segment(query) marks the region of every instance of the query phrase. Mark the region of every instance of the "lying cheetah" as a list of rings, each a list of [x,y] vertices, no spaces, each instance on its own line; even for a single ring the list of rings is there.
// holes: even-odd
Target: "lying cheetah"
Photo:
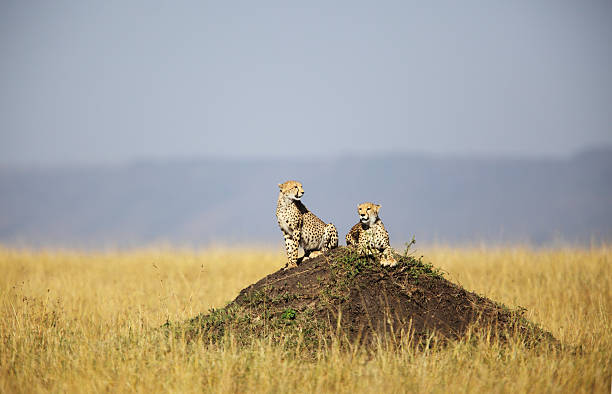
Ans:
[[[347,245],[357,247],[362,253],[369,254],[375,254],[382,253],[381,258],[381,264],[392,266],[397,264],[392,252],[389,241],[389,236],[381,220],[378,215],[380,205],[368,202],[359,204],[358,211],[360,218],[360,222],[354,225],[346,236]]]
[[[280,189],[277,205],[276,213],[278,222],[284,236],[288,261],[285,268],[292,268],[297,266],[298,258],[298,249],[300,245],[304,250],[304,258],[309,257],[312,252],[319,252],[317,254],[338,247],[338,233],[336,228],[332,223],[326,224],[303,205],[300,199],[304,193],[302,184],[296,181],[288,181],[278,185]]]

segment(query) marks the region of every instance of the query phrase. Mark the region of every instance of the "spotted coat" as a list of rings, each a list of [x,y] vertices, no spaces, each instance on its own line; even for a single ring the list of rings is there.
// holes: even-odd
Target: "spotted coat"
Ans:
[[[355,247],[363,254],[372,255],[381,255],[381,264],[386,265],[395,265],[397,262],[393,256],[393,252],[390,246],[389,237],[388,233],[382,221],[378,216],[380,206],[372,203],[363,203],[358,206],[358,212],[360,216],[360,222],[354,225],[345,237],[347,245]]]
[[[304,249],[304,257],[309,257],[312,252],[323,252],[338,246],[338,233],[336,227],[331,223],[327,224],[307,209],[300,199],[304,192],[301,183],[294,181],[288,181],[279,185],[280,191],[277,203],[276,216],[280,227],[284,237],[288,261],[287,260],[286,268],[296,267],[298,260],[298,250],[300,246]]]

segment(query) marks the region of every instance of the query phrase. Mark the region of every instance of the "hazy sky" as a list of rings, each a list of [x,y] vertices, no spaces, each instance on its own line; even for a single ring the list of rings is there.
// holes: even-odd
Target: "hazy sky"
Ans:
[[[71,162],[116,162],[148,157],[207,156],[333,155],[347,153],[414,152],[540,155],[568,154],[589,146],[612,145],[612,1],[479,1],[418,2],[300,1],[193,2],[117,1],[2,1],[0,5],[0,164],[59,164]]]

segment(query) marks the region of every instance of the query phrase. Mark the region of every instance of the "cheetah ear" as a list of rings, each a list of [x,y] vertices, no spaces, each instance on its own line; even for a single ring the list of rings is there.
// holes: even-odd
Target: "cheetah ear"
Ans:
[[[379,211],[381,206],[376,204],[375,203],[376,210],[377,215]]]
[[[282,189],[282,184],[279,183],[278,185],[279,189]]]

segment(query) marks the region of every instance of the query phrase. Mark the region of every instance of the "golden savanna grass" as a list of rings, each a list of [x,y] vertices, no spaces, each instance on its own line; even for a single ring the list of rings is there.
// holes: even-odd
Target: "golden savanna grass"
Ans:
[[[480,249],[425,248],[418,253],[447,272],[448,279],[511,307],[527,307],[526,317],[548,330],[563,343],[563,348],[546,347],[529,349],[514,341],[506,345],[469,339],[422,352],[409,347],[391,350],[381,346],[370,352],[333,347],[318,350],[315,357],[290,354],[281,345],[259,340],[245,348],[238,347],[230,335],[220,344],[192,343],[165,334],[157,328],[168,320],[177,323],[232,300],[241,289],[283,266],[284,258],[280,250],[240,249],[178,250],[159,248],[125,252],[89,253],[15,250],[0,247],[0,392],[95,392],[99,391],[174,392],[330,392],[610,392],[612,361],[612,250],[608,245],[589,249],[533,250],[528,248]]]

